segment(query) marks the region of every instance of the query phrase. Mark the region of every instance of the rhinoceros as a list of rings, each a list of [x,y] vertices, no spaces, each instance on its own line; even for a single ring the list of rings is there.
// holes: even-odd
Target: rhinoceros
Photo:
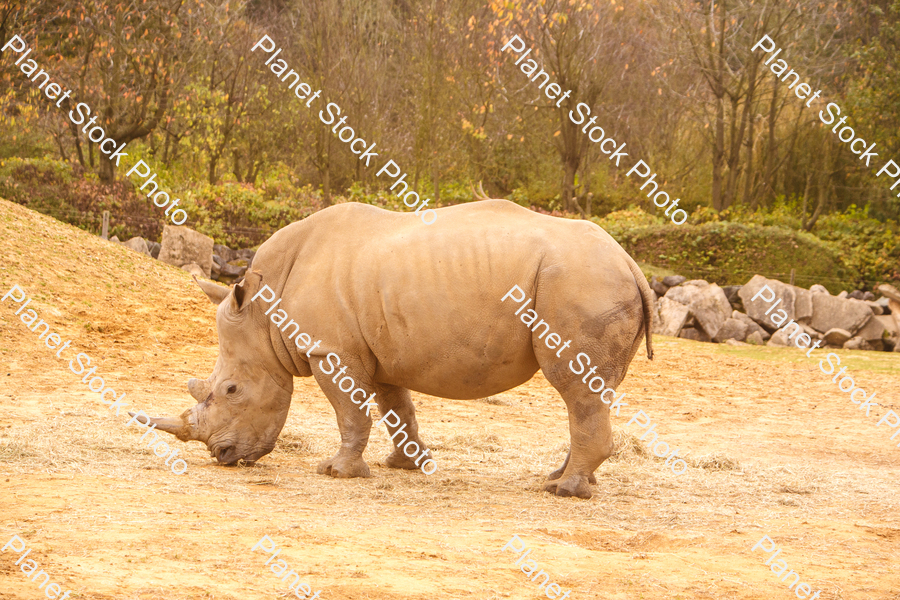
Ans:
[[[176,418],[155,418],[152,423],[182,440],[201,440],[220,463],[253,462],[273,450],[291,404],[294,377],[314,377],[335,410],[342,443],[336,454],[318,465],[317,472],[340,478],[371,476],[363,457],[373,421],[329,373],[324,358],[336,354],[357,386],[372,392],[380,413],[399,415],[397,426],[385,422],[391,435],[405,423],[407,438],[428,451],[419,436],[410,390],[449,399],[477,399],[504,392],[529,380],[539,368],[567,403],[571,448],[561,467],[549,475],[542,488],[557,495],[590,498],[594,472],[613,451],[609,406],[571,365],[575,352],[587,354],[608,389],[618,387],[645,336],[648,359],[652,359],[651,331],[652,293],[636,263],[604,229],[590,222],[541,215],[504,200],[487,200],[437,209],[436,223],[426,226],[415,214],[394,212],[358,203],[337,204],[280,230],[260,247],[250,273],[230,290],[210,282],[197,282],[217,308],[219,355],[213,372],[205,381],[190,379],[188,389],[198,403]],[[500,299],[515,285],[533,300],[533,310],[572,346],[562,355],[518,316],[516,303]],[[274,290],[281,309],[308,335],[301,350],[297,328],[275,324],[271,293],[254,302],[263,289]],[[420,468],[395,443],[393,452],[384,460],[387,467],[406,469]]]

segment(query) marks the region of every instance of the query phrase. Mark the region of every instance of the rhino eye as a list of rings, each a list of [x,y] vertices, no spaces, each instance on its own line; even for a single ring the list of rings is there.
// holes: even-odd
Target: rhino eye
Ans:
[[[235,385],[230,385],[227,389],[227,393],[230,394],[231,394],[235,393],[237,389]]]

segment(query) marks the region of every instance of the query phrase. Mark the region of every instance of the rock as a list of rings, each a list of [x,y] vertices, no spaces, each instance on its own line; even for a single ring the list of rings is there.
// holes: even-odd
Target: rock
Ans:
[[[846,300],[839,297],[829,296],[822,294],[812,294],[813,316],[810,324],[815,331],[824,332],[837,328],[847,330],[852,336],[872,318],[872,312],[868,305],[859,300]]]
[[[143,254],[147,256],[151,256],[150,251],[146,242],[143,238],[139,237],[133,237],[123,244],[123,245],[136,252]]]
[[[897,324],[898,328],[900,328],[900,302],[896,301],[892,299],[889,299],[888,304],[888,310],[885,311],[885,314],[889,314],[893,318]]]
[[[733,310],[744,312],[743,302],[739,294],[739,292],[742,286],[726,286],[722,288],[725,294],[727,299],[731,305]]]
[[[871,350],[871,347],[867,341],[862,338],[857,336],[849,339],[843,345],[843,349],[856,350]]]
[[[860,290],[855,290],[851,292],[850,292],[847,297],[853,299],[862,300],[864,296],[864,293]]]
[[[872,318],[880,323],[881,323],[888,332],[891,337],[896,337],[900,336],[900,328],[890,314],[885,316],[877,316]]]
[[[875,297],[875,296],[872,292],[868,291],[866,291],[863,296],[862,300],[867,301],[874,301]]]
[[[121,243],[118,237],[114,235],[108,240],[111,242],[117,243]]]
[[[166,225],[164,228],[159,260],[177,267],[181,267],[192,263],[197,265],[201,270],[204,277],[210,278],[211,274],[213,248],[214,242],[211,238],[184,226],[176,226]]]
[[[710,285],[708,281],[702,280],[689,280],[682,283],[682,285],[687,286],[706,287]]]
[[[869,306],[872,311],[873,315],[882,315],[884,312],[884,307],[875,302],[867,300],[863,301]]]
[[[733,311],[722,289],[716,284],[710,284],[704,287],[690,286],[686,285],[675,289],[694,290],[694,296],[688,306],[697,324],[704,332],[708,338],[712,339],[716,337],[719,331],[730,317]]]
[[[829,295],[830,295],[827,289],[823,286],[819,284],[815,284],[809,288],[809,291],[814,294],[819,293],[823,293]]]
[[[678,337],[690,313],[687,306],[663,296],[659,302],[658,319],[654,319],[653,328],[653,333],[655,334]]]
[[[838,328],[831,328],[824,336],[825,343],[833,346],[842,347],[852,336],[850,332],[846,330]]]
[[[808,325],[800,323],[800,325],[802,332],[806,333],[813,341],[818,340],[823,340],[823,334],[817,331]]]
[[[766,344],[769,346],[775,346],[784,347],[792,345],[792,341],[789,339],[788,334],[784,329],[779,329],[773,333],[771,337]]]
[[[675,275],[663,277],[662,283],[668,287],[672,287],[677,286],[686,281],[686,277]]]
[[[763,338],[758,331],[755,331],[750,333],[747,337],[745,341],[750,344],[757,345],[762,345],[765,343]]]
[[[161,244],[156,242],[149,242],[148,240],[147,244],[151,255],[154,259],[158,258],[161,248]]]
[[[717,284],[708,284],[701,286],[688,282],[683,285],[670,288],[666,294],[665,298],[687,306],[694,318],[697,325],[704,330],[705,334],[711,339],[715,337],[720,329],[733,312],[723,291]]]
[[[748,325],[748,337],[754,331],[758,332],[761,340],[764,341],[770,338],[772,336],[755,321],[747,315],[735,310],[732,314],[732,318],[739,320]]]
[[[856,336],[861,338],[869,342],[880,341],[884,336],[887,329],[881,321],[873,317],[856,333]]]
[[[900,292],[893,285],[887,284],[882,284],[878,286],[877,291],[887,298],[900,302]]]
[[[665,296],[665,295],[669,288],[664,284],[661,281],[657,280],[655,276],[652,276],[650,282],[650,286],[653,291],[659,296]]]
[[[727,340],[733,340],[744,341],[751,330],[747,324],[740,320],[729,317],[719,330],[713,340],[720,343]]]
[[[726,339],[724,343],[728,345],[739,346],[745,346],[750,345],[746,343],[735,339]]]
[[[195,263],[189,263],[182,266],[180,268],[198,277],[208,277],[201,267]]]
[[[783,309],[788,316],[787,322],[792,319],[800,323],[808,323],[813,314],[813,307],[812,298],[822,296],[822,294],[813,294],[808,290],[766,278],[760,275],[755,275],[749,282],[742,287],[739,293],[747,314],[768,331],[773,331],[777,328],[765,313],[781,298],[781,302],[771,314]],[[751,299],[766,285],[775,293],[775,299],[771,302],[764,302],[761,295],[755,302]]]
[[[218,255],[226,264],[237,257],[237,252],[231,249],[226,246],[218,244],[214,244],[213,249],[214,255]]]
[[[837,298],[844,299],[848,298],[849,294],[846,290],[842,291],[837,295]]]
[[[700,297],[700,289],[695,286],[678,286],[676,287],[671,287],[664,296],[667,298],[685,305],[690,305],[692,302]]]
[[[685,327],[681,332],[678,337],[691,340],[703,342],[709,342],[711,341],[708,335],[701,329],[697,329],[690,327]]]

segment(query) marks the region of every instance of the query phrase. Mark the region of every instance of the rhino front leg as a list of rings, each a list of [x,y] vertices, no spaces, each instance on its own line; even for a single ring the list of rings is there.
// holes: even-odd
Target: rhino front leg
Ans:
[[[411,399],[411,395],[408,389],[385,384],[376,384],[376,399],[380,413],[389,417],[383,420],[394,445],[394,451],[384,459],[385,465],[392,468],[406,469],[411,470],[420,469],[422,464],[431,457],[431,453],[419,437],[414,405]],[[388,415],[391,410],[394,415]]]
[[[371,427],[371,418],[367,416],[366,411],[360,411],[358,406],[351,403],[346,393],[340,392],[330,379],[319,374],[316,379],[335,411],[341,438],[341,445],[336,455],[319,463],[317,467],[317,473],[339,478],[371,477],[370,469],[362,457],[364,451],[367,445]]]

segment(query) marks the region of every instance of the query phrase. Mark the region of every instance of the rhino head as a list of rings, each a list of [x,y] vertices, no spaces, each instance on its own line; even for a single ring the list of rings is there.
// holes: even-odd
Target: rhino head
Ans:
[[[251,295],[259,285],[262,277],[257,273],[249,273],[244,281],[230,290],[209,282],[196,281],[213,303],[219,306],[216,317],[219,340],[219,355],[213,372],[207,380],[189,379],[187,388],[198,403],[179,417],[152,419],[158,429],[172,434],[182,441],[198,440],[206,444],[211,453],[221,464],[230,465],[242,460],[249,464],[269,453],[273,448],[286,420],[290,404],[293,385],[292,375],[281,363],[273,348],[265,318],[260,319],[251,310]]]

